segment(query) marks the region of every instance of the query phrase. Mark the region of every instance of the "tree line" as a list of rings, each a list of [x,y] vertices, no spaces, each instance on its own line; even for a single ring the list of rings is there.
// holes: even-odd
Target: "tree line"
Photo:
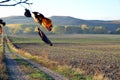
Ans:
[[[118,27],[114,30],[107,29],[106,27],[102,26],[89,26],[85,24],[83,24],[79,26],[69,26],[71,25],[63,26],[54,26],[52,32],[55,33],[59,33],[72,34],[120,34],[120,27]]]
[[[85,24],[83,24],[79,26],[72,26],[68,25],[64,26],[56,26],[58,25],[53,26],[53,28],[51,32],[49,32],[44,28],[42,26],[38,26],[33,24],[9,24],[5,27],[4,28],[4,32],[7,34],[36,34],[37,32],[37,27],[41,27],[39,28],[45,32],[45,33],[54,34],[120,34],[120,27],[119,27],[114,30],[109,30],[107,29],[103,26],[89,26]]]

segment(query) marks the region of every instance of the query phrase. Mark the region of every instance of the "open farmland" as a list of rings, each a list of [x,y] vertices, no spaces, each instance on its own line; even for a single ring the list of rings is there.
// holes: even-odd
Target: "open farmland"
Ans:
[[[86,75],[92,76],[93,79],[98,80],[104,80],[102,79],[109,80],[120,80],[120,35],[51,35],[53,36],[49,36],[54,45],[51,48],[50,46],[43,43],[40,39],[36,37],[32,37],[32,36],[28,38],[15,36],[10,38],[12,39],[12,40],[16,45],[16,47],[20,48],[26,51],[31,53],[33,55],[41,56],[50,60],[58,62],[59,65],[66,65],[70,67],[70,68],[81,72]],[[64,72],[58,71],[59,72],[67,76],[68,77],[73,77],[66,74],[68,72],[62,71]],[[78,78],[77,80],[79,80]]]

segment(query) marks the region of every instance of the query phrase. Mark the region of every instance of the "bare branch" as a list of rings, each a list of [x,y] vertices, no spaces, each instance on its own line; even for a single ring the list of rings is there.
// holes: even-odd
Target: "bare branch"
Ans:
[[[21,0],[13,4],[0,4],[0,6],[16,6],[16,5],[24,3],[25,4],[33,4],[31,3],[26,2],[30,0],[25,0],[23,1]],[[12,0],[3,0],[5,1],[1,1],[0,3],[3,3],[11,1]]]
[[[0,3],[3,3],[11,1],[9,0],[3,0],[5,1],[0,1]]]

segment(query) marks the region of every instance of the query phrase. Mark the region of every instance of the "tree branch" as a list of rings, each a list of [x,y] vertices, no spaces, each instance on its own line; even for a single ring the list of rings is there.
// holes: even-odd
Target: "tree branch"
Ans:
[[[5,1],[0,1],[0,3],[3,3],[11,1],[9,0],[3,0]]]
[[[30,0],[25,0],[23,1],[21,0],[13,4],[0,4],[0,6],[15,6],[19,4],[25,3],[26,4],[33,4],[31,3],[26,2]],[[5,1],[1,1],[0,3],[3,3],[11,1],[12,0],[3,0]]]

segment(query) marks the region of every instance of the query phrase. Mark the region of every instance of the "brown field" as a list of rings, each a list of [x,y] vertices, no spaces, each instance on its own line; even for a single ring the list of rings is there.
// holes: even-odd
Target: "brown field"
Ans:
[[[41,56],[45,58],[47,58],[53,61],[57,61],[60,65],[67,65],[72,67],[70,68],[77,69],[75,70],[80,69],[82,72],[83,73],[87,75],[93,76],[93,79],[98,80],[98,78],[101,80],[105,79],[108,80],[120,80],[120,36],[118,35],[84,35],[81,37],[75,36],[77,35],[70,37],[70,34],[68,37],[64,36],[60,37],[59,36],[55,37],[56,36],[50,36],[51,40],[55,41],[54,42],[54,45],[51,47],[45,44],[41,43],[24,43],[25,40],[24,39],[23,43],[17,43],[17,40],[16,42],[16,46],[26,51],[31,53],[33,55]],[[14,38],[13,41],[15,40]],[[32,37],[31,39],[33,39]]]

